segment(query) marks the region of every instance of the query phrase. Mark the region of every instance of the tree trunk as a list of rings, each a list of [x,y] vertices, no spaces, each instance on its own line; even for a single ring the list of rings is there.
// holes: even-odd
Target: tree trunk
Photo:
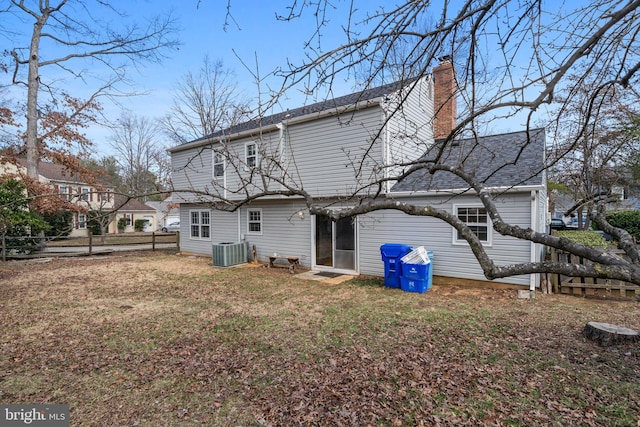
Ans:
[[[601,346],[610,346],[616,344],[630,342],[636,342],[640,341],[640,333],[634,330],[619,326],[606,323],[594,322],[588,322],[583,329],[582,334],[587,338],[598,343]]]
[[[41,32],[45,22],[48,18],[48,12],[39,17],[34,25],[30,47],[28,74],[27,115],[26,144],[27,175],[34,179],[38,180],[38,164],[40,157],[40,153],[38,139],[38,122],[39,118],[38,107],[39,75],[39,45],[41,37]]]

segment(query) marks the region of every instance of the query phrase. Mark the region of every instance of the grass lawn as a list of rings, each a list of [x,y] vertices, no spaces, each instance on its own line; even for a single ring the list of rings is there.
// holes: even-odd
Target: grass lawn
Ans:
[[[599,300],[560,295],[537,295],[535,300],[518,300],[515,291],[436,287],[425,294],[414,294],[384,287],[376,280],[353,280],[338,285],[302,280],[284,270],[253,267],[215,269],[208,259],[153,253],[140,253],[117,256],[54,260],[48,263],[0,262],[0,403],[62,403],[71,405],[71,426],[318,425],[390,426],[419,425],[503,425],[507,426],[566,425],[636,426],[640,417],[640,345],[601,348],[580,336],[586,321],[605,322],[640,329],[640,303],[633,301]]]

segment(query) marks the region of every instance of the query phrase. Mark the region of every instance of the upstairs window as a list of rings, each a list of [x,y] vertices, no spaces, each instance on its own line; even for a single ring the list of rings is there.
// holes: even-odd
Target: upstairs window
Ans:
[[[89,201],[90,199],[90,189],[86,187],[83,187],[81,190],[81,200],[85,201]]]
[[[491,244],[491,228],[489,224],[489,217],[487,213],[486,208],[482,207],[466,206],[454,206],[454,211],[456,216],[470,228],[473,233],[477,236],[479,240],[485,244]],[[453,243],[467,243],[457,230],[454,230],[455,238]]]
[[[250,143],[245,144],[245,162],[248,167],[255,167],[257,164],[257,144],[254,142]]]
[[[70,187],[66,186],[59,186],[59,193],[61,197],[65,200],[70,200]]]
[[[224,177],[224,173],[225,165],[224,157],[221,152],[214,151],[213,156],[213,174],[214,178],[220,178]]]

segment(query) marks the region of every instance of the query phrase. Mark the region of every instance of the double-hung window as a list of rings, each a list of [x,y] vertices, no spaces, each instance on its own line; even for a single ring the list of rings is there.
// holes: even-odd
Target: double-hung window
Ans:
[[[191,210],[190,213],[190,237],[193,239],[200,239],[209,240],[211,236],[210,231],[210,210]]]
[[[59,192],[61,197],[65,200],[70,200],[70,187],[61,185],[60,187],[59,185]]]
[[[84,187],[81,190],[81,200],[85,201],[89,201],[90,199],[90,188]]]
[[[84,214],[78,214],[77,219],[78,229],[86,229],[87,227],[87,216]]]
[[[247,214],[247,226],[248,234],[262,234],[262,209],[248,209]]]
[[[464,222],[483,244],[490,245],[491,243],[491,229],[489,221],[489,217],[485,208],[480,206],[454,206],[455,215],[463,222]],[[454,243],[466,243],[466,241],[458,231],[454,229]]]
[[[256,166],[257,164],[257,145],[254,141],[245,145],[245,162],[247,166],[251,168]]]
[[[214,179],[223,179],[225,170],[225,161],[224,157],[222,153],[214,150],[213,157],[213,175]]]

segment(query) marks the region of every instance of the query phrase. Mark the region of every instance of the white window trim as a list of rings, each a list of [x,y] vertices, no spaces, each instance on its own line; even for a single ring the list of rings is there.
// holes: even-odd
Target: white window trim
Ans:
[[[81,189],[80,200],[89,202],[91,199],[91,188],[89,187],[82,187]],[[85,200],[85,196],[86,194],[86,198]]]
[[[487,241],[481,241],[482,245],[486,247],[492,247],[492,237],[493,231],[491,220],[487,211],[487,221],[486,225],[487,229]],[[454,204],[452,207],[454,216],[458,217],[458,210],[461,208],[485,208],[484,205],[477,203],[464,203],[460,204]],[[457,238],[458,230],[452,227],[452,245],[469,245],[466,240]]]
[[[70,187],[65,185],[59,185],[59,193],[60,195],[63,199],[68,201],[70,198]]]
[[[133,214],[129,213],[125,213],[124,216],[125,219],[127,219],[125,226],[129,226],[133,225]]]
[[[212,176],[214,180],[220,180],[224,181],[224,180],[226,176],[226,170],[227,168],[226,161],[225,157],[223,153],[217,150],[213,150],[212,155]],[[222,167],[222,175],[218,176],[216,176],[216,165],[220,165],[221,163]],[[220,162],[216,162],[216,155],[220,155],[222,159],[222,161]]]
[[[255,142],[249,142],[245,143],[245,151],[244,155],[245,159],[245,164],[248,168],[252,168],[257,167],[259,158],[258,155],[258,143],[254,141]],[[252,156],[254,159],[254,164],[250,166],[249,162],[248,149],[251,146],[255,147],[254,148],[254,155]]]
[[[189,235],[189,239],[194,240],[211,241],[212,231],[212,219],[211,210],[205,209],[193,209],[189,211],[189,226],[188,231]],[[202,226],[203,228],[202,220],[202,213],[208,213],[209,221],[207,225],[209,229],[209,237],[202,237]],[[197,238],[192,235],[192,225],[197,225],[199,228],[199,232]],[[192,213],[198,212],[198,218],[200,222],[198,224],[193,224],[192,219]]]
[[[88,216],[84,214],[78,214],[78,229],[83,229],[81,230],[87,229]],[[82,217],[83,219],[80,218]]]
[[[246,214],[247,222],[247,234],[252,235],[262,235],[264,227],[263,222],[263,213],[262,208],[251,208],[247,209],[247,216]],[[260,226],[260,230],[259,232],[250,230],[250,223],[253,221],[250,221],[250,216],[251,212],[259,212],[260,216],[260,220],[259,222]],[[256,222],[258,221],[254,221],[252,222]]]

